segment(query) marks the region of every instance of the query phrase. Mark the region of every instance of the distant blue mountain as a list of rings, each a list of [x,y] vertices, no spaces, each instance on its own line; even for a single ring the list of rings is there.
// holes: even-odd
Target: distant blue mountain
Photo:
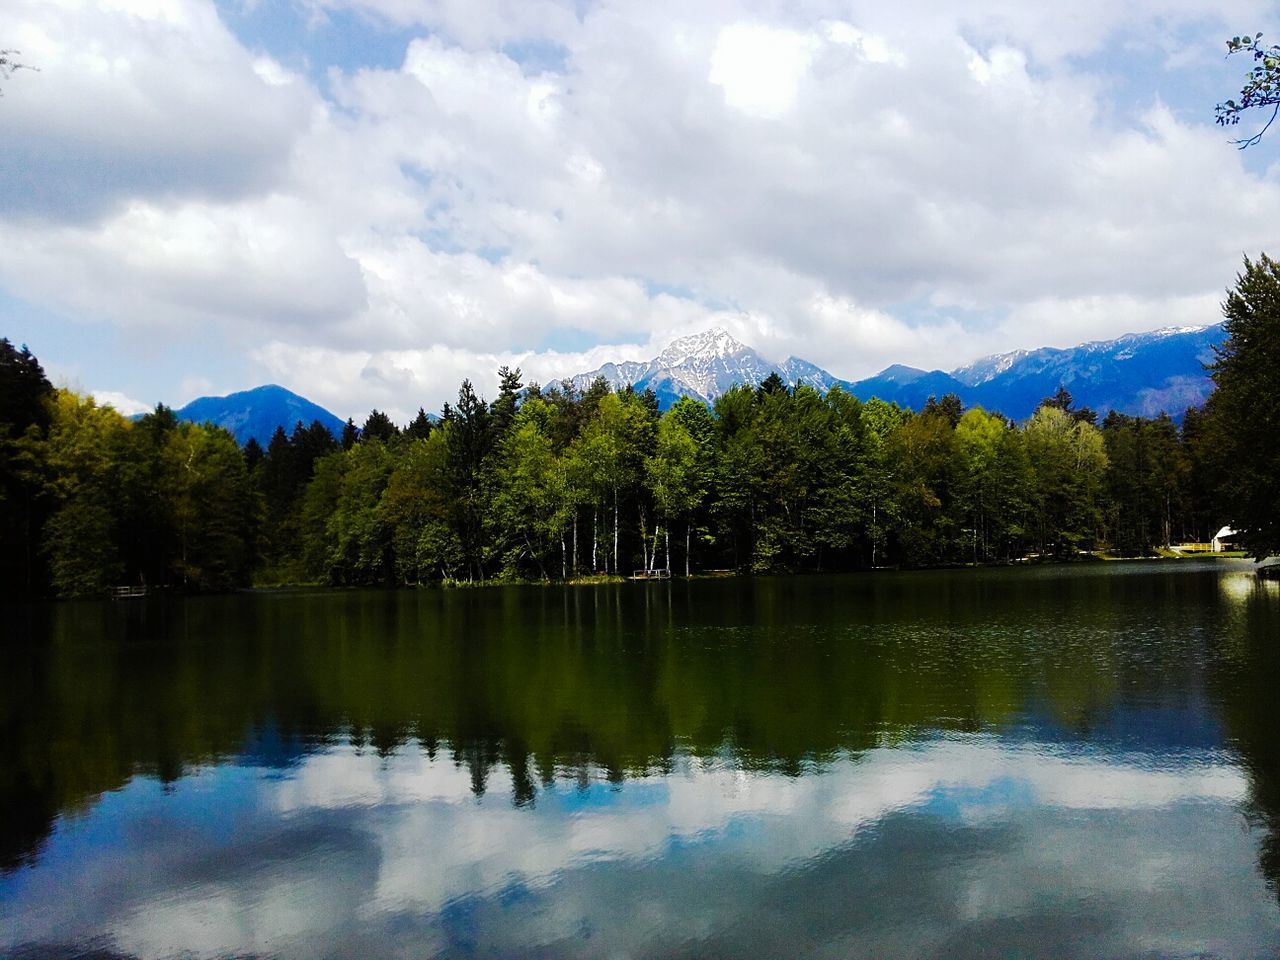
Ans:
[[[949,374],[941,371],[927,371],[895,363],[874,377],[843,386],[864,402],[874,397],[906,407],[918,409],[926,403],[929,397],[941,397],[949,393],[957,393],[970,405],[966,398],[968,391],[965,385]]]
[[[1102,415],[1111,410],[1150,417],[1164,411],[1179,419],[1186,408],[1203,403],[1213,386],[1205,368],[1226,336],[1221,324],[1200,328],[1170,328],[1062,349],[1024,350],[988,357],[949,372],[892,365],[873,377],[854,382],[843,381],[813,363],[794,357],[773,364],[720,329],[679,339],[652,361],[611,363],[571,379],[576,388],[585,389],[599,375],[617,389],[629,384],[654,390],[664,410],[685,395],[709,403],[737,383],[757,384],[776,370],[791,387],[805,383],[823,392],[837,385],[864,400],[875,397],[918,410],[931,398],[955,392],[966,406],[981,406],[1019,420],[1027,417],[1062,384],[1072,393],[1077,406],[1089,406]],[[267,385],[221,397],[201,397],[175,412],[180,419],[224,426],[243,444],[252,436],[265,446],[278,425],[290,432],[296,422],[319,421],[339,438],[344,422],[331,412],[278,385]]]
[[[1102,415],[1111,410],[1151,417],[1163,411],[1179,418],[1188,407],[1203,403],[1213,388],[1204,365],[1213,359],[1213,348],[1225,340],[1224,328],[1221,324],[1198,328],[1169,328],[1066,348],[1024,350],[988,357],[949,372],[893,365],[873,377],[850,383],[807,361],[795,357],[773,364],[720,329],[679,339],[652,361],[611,363],[571,378],[575,388],[584,389],[597,377],[603,376],[615,389],[632,383],[637,389],[653,389],[663,410],[685,395],[709,403],[737,383],[757,384],[775,370],[791,387],[803,383],[824,392],[837,384],[865,401],[874,397],[918,410],[931,398],[955,392],[968,407],[978,405],[1016,419],[1026,418],[1061,385],[1072,393],[1077,406],[1090,406]]]
[[[1204,366],[1214,358],[1213,348],[1227,338],[1221,323],[1203,328],[1169,328],[1066,348],[1044,348],[990,356],[947,373],[895,366],[874,377],[851,384],[852,391],[863,400],[873,396],[918,409],[930,398],[956,392],[966,406],[981,406],[1019,420],[1032,415],[1042,399],[1052,395],[1060,385],[1069,389],[1078,407],[1088,406],[1102,415],[1111,410],[1134,415],[1153,416],[1165,411],[1178,419],[1186,409],[1203,403],[1214,387]]]
[[[252,437],[265,447],[278,426],[290,432],[299,420],[306,426],[318,419],[336,438],[341,436],[344,421],[325,409],[278,385],[266,385],[220,397],[201,397],[174,412],[182,420],[200,423],[210,422],[231,432],[242,445]]]
[[[968,387],[969,401],[1018,419],[1031,415],[1040,401],[1062,384],[1072,393],[1077,405],[1090,407],[1103,414],[1111,410],[1150,417],[1165,412],[1179,418],[1188,407],[1202,405],[1214,388],[1205,366],[1214,359],[1214,348],[1227,339],[1222,323],[1200,328],[1167,328],[1147,333],[1126,335],[1115,340],[1090,342],[1068,349],[1043,348],[990,357],[951,373]]]

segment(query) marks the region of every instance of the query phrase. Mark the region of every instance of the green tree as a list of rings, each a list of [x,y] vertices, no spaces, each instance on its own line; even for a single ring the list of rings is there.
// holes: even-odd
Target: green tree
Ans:
[[[337,544],[337,532],[331,524],[342,495],[344,478],[350,461],[349,450],[322,457],[315,465],[313,477],[302,495],[299,512],[299,551],[305,576],[312,581],[335,582],[341,578],[341,564]]]
[[[176,572],[184,588],[215,592],[245,586],[250,582],[254,556],[254,497],[241,452],[233,436],[221,428],[182,423],[169,435],[168,450],[176,483],[168,493],[179,545]]]
[[[360,431],[360,440],[378,440],[386,444],[399,436],[399,429],[389,416],[381,411],[374,409],[369,415]]]
[[[469,580],[484,580],[485,573],[484,515],[485,511],[484,480],[484,462],[489,450],[489,407],[475,392],[470,380],[464,380],[460,387],[456,407],[445,409],[444,422],[448,428],[445,434],[449,456],[449,479],[448,492],[451,497],[454,531],[463,552]]]
[[[452,506],[449,496],[448,442],[445,429],[434,429],[425,440],[416,440],[409,444],[397,459],[379,505],[380,514],[390,528],[397,578],[403,583],[417,583],[431,579],[456,580],[463,563],[462,549],[452,524]]]
[[[753,424],[759,409],[755,392],[747,385],[736,385],[716,398],[713,407],[716,428],[714,442],[716,452],[712,480],[716,493],[711,512],[725,554],[737,569],[749,568],[755,554],[756,476],[761,472],[759,447]]]
[[[838,554],[845,554],[865,537],[867,521],[866,505],[862,500],[859,486],[867,443],[867,426],[863,418],[863,404],[854,396],[835,386],[826,393],[825,401],[831,412],[830,462],[828,475],[818,493],[819,501],[815,508],[815,536],[820,548],[826,548]]]
[[[424,440],[428,438],[432,429],[432,423],[422,407],[420,407],[415,417],[405,429],[404,435],[410,439]]]
[[[1227,41],[1228,56],[1247,54],[1253,59],[1253,65],[1246,77],[1238,99],[1229,99],[1215,106],[1215,121],[1219,126],[1232,127],[1238,125],[1245,112],[1251,110],[1270,111],[1270,116],[1261,129],[1249,137],[1236,140],[1235,144],[1241,149],[1257,144],[1275,120],[1280,107],[1280,46],[1273,45],[1267,46],[1261,43],[1262,33],[1257,33],[1251,37],[1247,35],[1234,37]]]
[[[902,512],[898,492],[902,465],[897,455],[899,448],[893,440],[908,418],[908,413],[896,405],[872,397],[863,407],[861,415],[864,442],[861,469],[855,484],[858,498],[866,511],[870,567],[881,566],[888,558],[889,540],[898,527]]]
[[[565,465],[553,451],[551,437],[554,408],[539,398],[525,401],[515,415],[498,451],[489,515],[490,533],[498,543],[505,574],[519,577],[521,560],[535,563],[540,579],[548,579],[547,565],[558,544],[561,557],[561,577],[567,577],[568,557],[564,535],[569,519]]]
[[[1104,442],[1099,429],[1084,421],[1073,421],[1071,415],[1059,407],[1046,405],[1037,410],[1025,428],[1028,456],[1035,475],[1034,508],[1037,538],[1042,552],[1066,559],[1094,545],[1101,525],[1103,483],[1108,462]]]
[[[1263,254],[1256,262],[1246,258],[1244,269],[1223,305],[1227,340],[1218,348],[1211,370],[1216,387],[1208,402],[1220,484],[1219,493],[1225,521],[1237,531],[1245,547],[1258,559],[1280,551],[1280,416],[1280,264]]]
[[[1200,543],[1208,542],[1221,525],[1224,512],[1218,503],[1218,491],[1222,485],[1219,470],[1218,446],[1214,439],[1213,419],[1204,407],[1188,409],[1184,414],[1180,434],[1180,441],[1186,466],[1187,476],[1184,492],[1184,524],[1186,528],[1185,538]]]
[[[611,516],[612,547],[610,552],[613,573],[620,572],[622,502],[634,495],[642,482],[644,458],[651,453],[655,430],[649,409],[635,392],[611,393],[601,397],[594,415],[585,425],[572,450],[575,472],[581,476],[580,483],[590,490],[596,510],[593,516],[593,565],[597,564],[596,545],[600,507]],[[641,512],[640,521],[642,528],[646,520]]]
[[[699,471],[699,448],[696,440],[680,417],[670,412],[659,422],[654,455],[646,460],[646,473],[658,514],[662,521],[665,545],[665,566],[671,569],[670,526],[682,518],[685,523],[685,572],[687,577],[690,571],[691,518],[693,511],[699,507],[706,492],[703,478]]]
[[[330,578],[337,582],[353,584],[377,584],[394,582],[395,564],[392,549],[392,529],[379,505],[393,470],[393,457],[383,440],[366,438],[344,454],[347,464],[341,475],[338,497],[327,527],[331,548],[328,566]]]
[[[908,418],[894,434],[889,454],[895,462],[897,512],[898,516],[897,534],[901,560],[912,566],[938,562],[946,558],[956,542],[957,532],[952,506],[953,469],[956,459],[954,447],[955,435],[948,410],[940,405]]]
[[[1157,545],[1167,546],[1172,542],[1175,518],[1181,511],[1188,468],[1176,426],[1165,414],[1155,419],[1129,416],[1111,410],[1102,427],[1108,455],[1108,525],[1113,548],[1122,553],[1147,554]]]
[[[340,444],[343,450],[349,450],[359,441],[360,435],[360,430],[355,424],[353,418],[348,418],[343,427],[340,439]]]
[[[965,412],[956,425],[954,449],[957,461],[954,473],[956,485],[956,505],[966,519],[961,540],[968,539],[971,559],[976,562],[991,560],[993,547],[1004,525],[1000,507],[1002,482],[1001,471],[1001,447],[1010,427],[1004,419],[976,407]]]
[[[133,423],[131,430],[115,432],[111,453],[115,478],[117,528],[125,583],[163,587],[172,585],[175,576],[180,576],[177,561],[181,546],[174,514],[174,494],[180,482],[178,459],[170,454],[170,441],[180,425],[174,411],[159,403],[155,409]]]
[[[50,424],[53,390],[39,362],[26,347],[15,349],[9,340],[0,338],[0,593],[14,593],[30,597],[43,592],[47,581],[39,550],[40,538],[48,507],[41,464],[41,447]]]
[[[51,478],[51,493],[55,506],[45,528],[44,548],[49,560],[53,585],[60,597],[99,597],[118,581],[123,569],[117,537],[112,457],[114,435],[127,429],[127,422],[111,407],[99,407],[92,398],[81,398],[69,391],[59,390],[53,403],[46,455]]]
[[[250,437],[246,442],[243,448],[243,456],[247,470],[252,474],[254,473],[265,457],[265,452],[258,440],[254,437]]]
[[[491,443],[495,449],[513,425],[519,404],[522,387],[521,372],[518,367],[514,371],[504,365],[498,369],[499,383],[499,392],[490,407],[489,428],[492,434]]]

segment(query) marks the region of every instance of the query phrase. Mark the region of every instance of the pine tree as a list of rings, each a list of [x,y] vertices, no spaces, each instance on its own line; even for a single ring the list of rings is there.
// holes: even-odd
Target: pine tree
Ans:
[[[1216,358],[1210,369],[1217,388],[1208,403],[1221,486],[1220,493],[1225,522],[1234,528],[1244,545],[1258,560],[1280,551],[1280,426],[1280,264],[1263,254],[1256,262],[1245,259],[1245,268],[1223,305],[1228,340],[1216,350]]]
[[[378,440],[387,443],[399,436],[399,429],[388,415],[378,410],[372,410],[360,432],[361,441]]]
[[[50,404],[54,392],[39,362],[24,345],[19,351],[6,339],[0,338],[0,593],[18,593],[29,597],[43,593],[47,583],[47,575],[39,553],[40,534],[48,511],[39,461],[39,446],[50,426]]]
[[[415,417],[404,431],[404,436],[410,439],[425,440],[430,436],[432,429],[432,423],[422,407],[420,407]]]
[[[341,447],[344,451],[348,451],[359,441],[360,432],[351,417],[344,424],[340,440]]]
[[[265,452],[256,437],[250,437],[246,442],[243,448],[242,455],[244,459],[246,467],[252,475],[253,473],[265,457]]]

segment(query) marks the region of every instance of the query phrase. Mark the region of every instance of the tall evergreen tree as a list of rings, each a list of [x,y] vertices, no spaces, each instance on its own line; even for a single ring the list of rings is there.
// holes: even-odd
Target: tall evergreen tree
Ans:
[[[41,460],[40,446],[50,425],[53,390],[39,362],[26,347],[15,349],[9,340],[0,338],[0,596],[9,592],[30,597],[42,593],[47,585],[47,572],[39,550],[41,533],[49,507]]]
[[[1258,559],[1280,552],[1280,431],[1280,264],[1263,254],[1256,262],[1245,258],[1244,269],[1223,305],[1227,339],[1217,350],[1211,370],[1216,387],[1208,402],[1221,481],[1220,494],[1224,522],[1232,526],[1248,550]]]
[[[255,471],[265,457],[265,452],[256,437],[250,437],[246,442],[243,448],[243,456],[246,467],[251,474]]]
[[[353,418],[348,418],[343,427],[340,442],[341,447],[345,451],[349,450],[359,441],[360,435],[359,429],[355,424]]]
[[[388,415],[374,408],[369,415],[360,431],[361,440],[377,440],[387,443],[399,436],[399,429]]]
[[[432,430],[432,423],[422,407],[420,407],[415,417],[405,429],[404,434],[409,439],[425,440],[429,437]]]
[[[448,444],[451,492],[454,505],[454,528],[464,556],[469,579],[484,579],[485,545],[483,535],[484,507],[483,480],[483,463],[489,448],[490,435],[488,406],[476,393],[470,380],[464,380],[459,390],[457,406],[450,410],[446,439]]]
[[[491,405],[489,415],[490,443],[495,446],[501,442],[511,428],[514,421],[519,403],[522,386],[521,372],[519,368],[512,370],[504,365],[498,369],[499,383],[499,393]]]

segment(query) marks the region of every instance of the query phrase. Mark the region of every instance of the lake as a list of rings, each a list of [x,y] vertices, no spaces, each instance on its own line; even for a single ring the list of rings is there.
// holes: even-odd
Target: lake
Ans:
[[[281,593],[9,608],[0,654],[0,953],[26,957],[1016,957],[1277,957],[1280,946],[1280,584],[1257,581],[1247,563],[1188,561],[539,588]]]

